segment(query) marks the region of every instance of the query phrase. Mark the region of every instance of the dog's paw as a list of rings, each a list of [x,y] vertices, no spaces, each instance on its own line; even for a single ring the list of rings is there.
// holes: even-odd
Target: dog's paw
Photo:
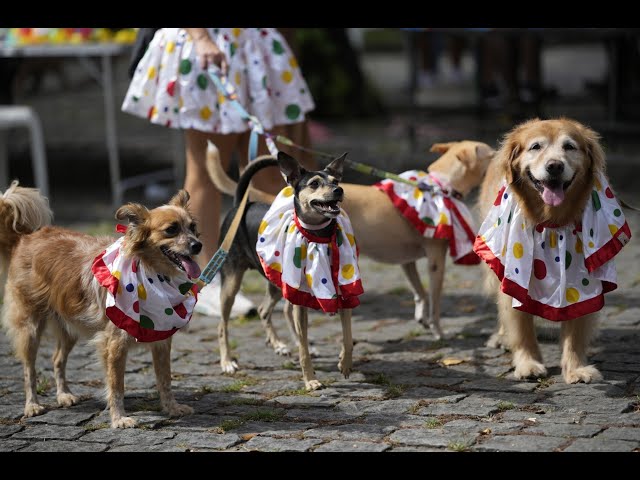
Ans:
[[[190,406],[182,404],[175,403],[170,407],[168,409],[168,413],[170,417],[177,417],[194,414],[194,409]]]
[[[343,375],[345,379],[348,379],[350,375],[352,368],[352,363],[350,358],[347,362],[343,359],[341,359],[338,364],[338,367],[340,371]]]
[[[501,348],[505,350],[506,346],[503,335],[497,332],[494,332],[489,338],[485,344],[485,346],[489,348],[497,349]]]
[[[137,424],[136,420],[130,417],[119,417],[118,419],[114,419],[111,423],[111,427],[114,429],[123,428],[121,429],[128,428],[134,428]]]
[[[61,393],[57,395],[57,401],[59,406],[64,407],[69,407],[75,405],[79,402],[79,399],[74,395],[70,393]]]
[[[306,381],[305,383],[305,387],[306,391],[314,391],[325,387],[324,386],[320,381],[313,379],[315,380]]]
[[[236,372],[239,368],[237,362],[234,360],[221,360],[220,364],[222,372],[226,374],[232,374]]]
[[[283,342],[280,341],[273,345],[274,350],[277,355],[286,356],[290,356],[291,352],[288,346]]]
[[[602,375],[597,368],[592,365],[588,365],[590,366],[586,366],[573,369],[569,369],[563,370],[563,376],[566,383],[571,384],[580,382],[589,383],[593,381],[599,381],[603,379]]]
[[[543,377],[547,375],[547,370],[543,364],[532,359],[528,359],[526,360],[522,360],[517,363],[514,373],[514,377],[517,379],[523,379],[531,377]]]
[[[35,403],[30,403],[25,405],[24,412],[24,416],[27,417],[31,417],[40,415],[44,413],[45,413],[46,408],[43,406],[39,404]]]

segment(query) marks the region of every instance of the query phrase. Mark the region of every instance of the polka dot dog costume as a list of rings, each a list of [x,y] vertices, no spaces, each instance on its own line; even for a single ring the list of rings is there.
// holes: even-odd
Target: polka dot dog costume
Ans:
[[[604,306],[604,294],[617,288],[617,281],[614,257],[631,238],[631,232],[620,207],[604,175],[597,175],[591,197],[585,208],[581,222],[559,226],[554,225],[530,224],[514,198],[510,186],[504,183],[493,205],[481,227],[474,245],[475,251],[492,269],[501,281],[501,290],[513,298],[512,307],[554,321],[568,320],[598,311]]]
[[[349,217],[342,210],[335,222],[336,228],[331,238],[318,237],[302,227],[294,209],[294,189],[288,185],[278,195],[265,215],[259,228],[256,250],[266,276],[272,283],[281,288],[283,296],[292,303],[334,314],[339,309],[351,309],[360,304],[358,297],[363,292],[358,265],[358,251]]]
[[[217,90],[206,71],[202,70],[196,55],[194,43],[184,29],[164,28],[157,31],[134,74],[122,106],[123,111],[148,119],[153,123],[168,127],[226,134],[248,131],[247,125],[238,112]],[[269,130],[274,126],[295,123],[304,120],[304,114],[314,108],[314,103],[295,57],[276,28],[209,28],[209,34],[220,50],[225,53],[229,67],[228,78],[236,89],[239,102]]]
[[[139,259],[127,257],[122,253],[122,247],[125,237],[121,237],[96,257],[92,266],[92,272],[101,285],[109,290],[106,297],[106,315],[115,325],[124,330],[141,342],[151,342],[168,338],[190,321],[197,298],[197,285],[183,272],[176,270],[176,274],[169,277],[147,270]],[[124,233],[125,227],[119,226],[118,231]]]
[[[411,170],[398,175],[405,179],[424,183],[435,188],[433,192],[425,191],[407,184],[389,179],[384,180],[374,185],[388,195],[393,204],[417,231],[427,238],[445,239],[449,240],[450,254],[456,264],[473,265],[480,263],[480,260],[473,250],[473,245],[475,238],[475,231],[471,214],[463,201],[443,194],[442,190],[449,190],[447,183],[441,179],[437,175],[417,170]]]

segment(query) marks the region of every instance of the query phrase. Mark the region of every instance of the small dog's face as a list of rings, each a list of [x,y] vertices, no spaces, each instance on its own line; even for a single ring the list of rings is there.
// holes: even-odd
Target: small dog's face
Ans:
[[[343,200],[344,191],[339,185],[342,178],[345,157],[346,153],[332,161],[325,169],[318,171],[307,171],[299,165],[298,161],[283,152],[279,152],[278,159],[281,171],[287,177],[287,183],[294,188],[295,202],[298,216],[308,224],[317,224],[338,216],[340,212],[339,202]]]
[[[147,265],[157,272],[170,276],[175,273],[176,269],[186,272],[189,277],[193,279],[198,278],[201,272],[199,267],[193,257],[199,254],[202,248],[196,223],[187,206],[189,195],[185,190],[180,190],[167,204],[150,210],[139,204],[130,203],[121,207],[116,213],[116,220],[128,220],[129,224],[126,233],[124,247],[127,255],[138,257]]]
[[[495,153],[493,149],[484,142],[466,141],[433,144],[430,151],[440,153],[442,156],[428,166],[428,171],[441,173],[445,175],[454,189],[465,195],[480,184]]]
[[[594,172],[604,172],[604,154],[598,140],[598,136],[594,131],[575,121],[567,119],[543,120],[535,119],[519,125],[505,137],[500,154],[501,159],[504,163],[505,176],[521,195],[527,199],[530,206],[539,205],[538,210],[548,210],[551,216],[569,208],[578,209],[584,204],[585,192],[590,194],[590,188],[593,183]]]

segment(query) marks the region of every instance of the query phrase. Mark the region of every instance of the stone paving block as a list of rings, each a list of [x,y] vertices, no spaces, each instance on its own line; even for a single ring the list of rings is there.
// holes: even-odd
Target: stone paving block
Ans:
[[[19,450],[29,445],[29,442],[23,440],[3,439],[0,443],[0,452],[10,452]]]
[[[626,412],[628,413],[614,415],[612,414],[587,414],[581,422],[585,424],[595,424],[605,426],[621,426],[619,425],[640,427],[640,415],[636,412]]]
[[[475,420],[461,419],[446,422],[442,427],[445,431],[466,431],[480,433],[490,429],[490,434],[500,434],[516,432],[522,429],[524,425],[523,423],[513,422],[490,422]]]
[[[74,441],[67,441],[54,440],[50,441],[45,441],[33,443],[20,451],[25,452],[99,452],[106,451],[108,447],[108,444],[93,443],[89,443]]]
[[[474,446],[472,450],[481,451],[505,451],[528,452],[548,452],[553,451],[567,442],[567,438],[550,437],[535,435],[502,435],[498,436],[493,436],[482,443]]]
[[[351,441],[377,441],[381,440],[396,429],[393,427],[384,427],[376,425],[366,424],[345,424],[347,425],[330,426],[310,429],[304,432],[305,438],[318,438],[326,440],[337,439]]]
[[[347,441],[334,440],[319,446],[312,451],[317,452],[383,452],[391,448],[391,445],[386,443],[373,443],[369,442]]]
[[[22,425],[14,424],[0,424],[0,438],[4,438],[9,437],[15,433],[19,432],[20,431],[24,428]]]
[[[303,431],[317,426],[317,423],[301,422],[280,422],[249,421],[249,422],[243,424],[233,430],[234,433],[243,434],[255,434],[267,436],[289,436],[300,435]]]
[[[329,423],[338,422],[348,422],[363,416],[365,412],[359,411],[344,411],[336,408],[332,409],[293,409],[286,409],[283,419],[299,422],[325,422]]]
[[[326,408],[332,408],[339,402],[338,398],[318,397],[303,395],[297,395],[295,396],[280,396],[273,398],[271,402],[286,406],[297,407]]]
[[[293,438],[288,438],[282,439],[265,436],[255,436],[248,441],[244,446],[245,449],[251,451],[278,452],[306,452],[312,447],[321,443],[321,440],[313,439],[307,439],[301,440]]]
[[[532,419],[531,423],[542,424],[550,423],[567,424],[577,424],[581,423],[581,419],[585,416],[585,412],[546,411],[542,409],[538,411],[528,411],[510,410],[502,413],[502,421],[524,422],[528,420]]]
[[[235,433],[229,433],[221,434],[206,432],[190,432],[188,433],[178,433],[172,440],[172,444],[183,446],[186,448],[197,448],[220,449],[225,449],[235,445],[241,442],[241,439],[239,435]]]
[[[592,437],[602,430],[601,426],[591,425],[559,424],[550,423],[540,424],[526,427],[523,432],[525,434],[542,434],[546,436],[557,437],[583,437],[587,438]]]
[[[99,430],[93,431],[88,433],[81,438],[81,441],[86,442],[103,443],[117,445],[135,444],[141,447],[143,446],[161,443],[176,436],[176,432],[165,430],[145,430],[133,428],[121,429],[104,428]]]
[[[640,444],[636,441],[629,441],[607,438],[599,437],[586,439],[584,438],[578,438],[569,446],[562,451],[567,452],[631,452],[640,447]]]
[[[389,436],[389,441],[394,444],[436,447],[455,448],[455,446],[463,446],[467,447],[473,444],[478,436],[476,432],[465,432],[445,431],[441,429],[411,428],[398,430]]]
[[[640,448],[640,428],[630,428],[610,427],[605,430],[595,438],[610,439],[622,440],[629,441],[633,441],[637,442]]]
[[[100,409],[93,412],[83,412],[77,411],[73,408],[58,408],[60,409],[51,410],[39,416],[27,418],[23,421],[28,424],[33,424],[44,423],[54,425],[77,426],[89,420],[100,413]]]
[[[453,453],[452,451],[445,448],[426,447],[412,446],[393,446],[390,452],[448,452]]]
[[[14,420],[19,419],[23,416],[24,412],[24,396],[20,404],[6,405],[0,405],[0,419],[10,420]]]
[[[27,426],[21,431],[14,434],[12,438],[16,439],[35,440],[43,441],[50,440],[76,440],[85,434],[85,430],[83,428],[71,426],[43,425],[37,424],[39,425]]]

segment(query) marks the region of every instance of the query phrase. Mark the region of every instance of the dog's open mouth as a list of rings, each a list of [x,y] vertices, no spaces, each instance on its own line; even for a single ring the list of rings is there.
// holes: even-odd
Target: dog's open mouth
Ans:
[[[559,206],[564,200],[566,191],[573,181],[576,175],[566,182],[552,182],[546,181],[544,182],[537,179],[532,175],[531,171],[527,167],[527,174],[529,179],[535,188],[540,194],[545,204],[552,206]]]
[[[181,270],[185,271],[190,278],[194,279],[199,277],[201,273],[201,269],[198,265],[191,257],[176,253],[165,246],[161,246],[160,248],[164,255]]]
[[[327,201],[322,201],[313,199],[315,200],[311,200],[310,205],[318,212],[324,215],[338,215],[340,212],[340,207],[338,206],[339,200]]]

